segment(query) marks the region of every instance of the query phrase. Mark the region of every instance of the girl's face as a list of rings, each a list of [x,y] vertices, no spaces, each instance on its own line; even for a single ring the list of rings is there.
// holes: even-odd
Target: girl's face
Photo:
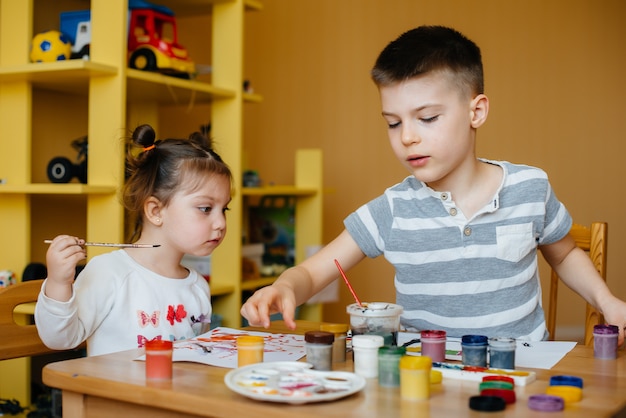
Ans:
[[[452,83],[449,74],[436,72],[379,88],[382,106],[382,113],[388,125],[388,135],[393,151],[402,164],[417,178],[436,190],[448,187],[447,181],[454,177],[455,171],[471,160],[475,160],[474,151],[474,132],[471,126],[472,112],[472,100],[464,97]]]
[[[161,209],[162,223],[161,227],[162,239],[170,246],[184,253],[199,256],[205,256],[211,254],[216,247],[223,241],[226,233],[226,213],[231,197],[230,180],[226,176],[211,174],[200,174],[205,177],[194,183],[200,185],[192,189],[183,189],[174,195],[167,206]]]

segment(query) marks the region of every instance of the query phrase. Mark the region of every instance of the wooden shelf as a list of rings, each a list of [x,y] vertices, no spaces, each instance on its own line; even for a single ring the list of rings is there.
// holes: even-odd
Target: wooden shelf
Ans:
[[[59,195],[84,195],[107,194],[115,194],[117,189],[115,185],[107,186],[98,186],[79,183],[57,184],[49,183],[33,183],[35,184],[18,185],[4,184],[0,184],[0,193],[13,194],[26,194]]]
[[[77,59],[73,60],[44,63],[32,63],[16,66],[8,66],[0,68],[0,81],[5,82],[14,82],[27,81],[31,82],[34,87],[49,90],[72,94],[87,94],[90,78],[100,76],[109,76],[117,74],[117,68],[109,65],[101,64],[85,60]]]
[[[255,103],[259,103],[263,100],[261,95],[253,93],[243,93],[243,100],[246,102]]]
[[[223,284],[215,283],[210,283],[211,298],[212,297],[223,295],[227,295],[232,293],[235,291],[235,287],[232,285]]]
[[[276,277],[263,277],[263,278],[247,280],[243,280],[241,284],[241,290],[248,290],[252,291],[257,289],[263,287],[270,285],[278,278]]]
[[[247,196],[261,196],[270,195],[277,196],[281,195],[292,196],[303,196],[314,195],[320,191],[314,188],[306,188],[293,186],[283,185],[278,185],[276,186],[252,187],[246,187],[242,188],[242,195]]]
[[[146,101],[153,102],[160,104],[170,104],[187,105],[197,103],[209,103],[217,99],[230,99],[236,96],[235,92],[231,90],[217,87],[207,83],[194,80],[188,80],[169,76],[158,73],[142,71],[134,69],[127,69],[127,97],[129,101],[134,102]]]
[[[159,0],[158,3],[175,11],[176,15],[181,17],[207,14],[211,13],[212,6],[215,4],[226,3],[232,2],[234,0]],[[261,1],[257,0],[244,0],[244,5],[247,11],[259,11],[263,9],[263,5]]]

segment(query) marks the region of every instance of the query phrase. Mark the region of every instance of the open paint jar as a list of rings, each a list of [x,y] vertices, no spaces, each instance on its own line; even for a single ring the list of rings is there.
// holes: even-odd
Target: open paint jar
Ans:
[[[385,346],[397,345],[397,336],[400,326],[400,317],[403,311],[402,306],[396,304],[380,302],[374,302],[370,303],[362,303],[362,307],[357,304],[352,304],[347,307],[347,312],[350,316],[350,326],[353,337],[355,335],[367,334],[383,336]]]

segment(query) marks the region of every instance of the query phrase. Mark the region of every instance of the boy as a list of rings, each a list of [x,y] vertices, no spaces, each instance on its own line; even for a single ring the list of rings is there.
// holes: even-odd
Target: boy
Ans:
[[[384,256],[395,268],[396,302],[404,307],[401,324],[408,330],[441,329],[454,337],[470,334],[540,340],[548,338],[542,305],[536,253],[538,248],[567,285],[602,312],[607,322],[619,326],[619,344],[623,343],[626,320],[626,304],[611,293],[585,253],[576,247],[568,232],[573,222],[565,207],[557,200],[543,171],[533,167],[475,158],[476,131],[487,120],[489,101],[483,90],[483,72],[480,50],[474,43],[453,29],[437,26],[422,26],[405,33],[386,47],[379,56],[372,71],[372,77],[379,89],[383,117],[388,125],[388,135],[393,152],[412,175],[346,217],[344,231],[328,245],[309,259],[282,274],[273,285],[259,290],[243,305],[241,312],[252,325],[269,326],[269,314],[281,311],[288,326],[295,327],[293,320],[295,307],[322,289],[338,276],[334,258],[347,270],[366,257]]]

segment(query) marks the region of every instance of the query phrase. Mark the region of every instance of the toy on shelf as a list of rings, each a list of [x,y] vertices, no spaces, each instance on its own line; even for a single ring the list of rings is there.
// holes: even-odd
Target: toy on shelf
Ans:
[[[50,181],[54,183],[69,183],[75,176],[82,183],[87,184],[87,164],[88,142],[87,136],[85,136],[74,140],[71,144],[74,149],[78,151],[77,162],[75,165],[72,161],[65,157],[55,157],[48,163],[47,170],[47,175]]]
[[[0,270],[0,288],[8,287],[9,286],[14,284],[18,281],[14,272],[10,270]]]
[[[168,7],[152,4],[142,0],[129,0],[128,39],[128,64],[130,68],[148,71],[154,71],[183,78],[189,78],[196,72],[194,63],[190,60],[187,50],[177,41],[177,27],[174,13]],[[62,12],[60,16],[61,30],[71,41],[72,47],[72,58],[88,58],[91,38],[91,14],[90,10]]]
[[[61,32],[56,30],[50,30],[35,35],[31,43],[30,56],[30,60],[33,62],[52,62],[66,60],[70,58],[71,52],[71,43],[69,38]]]

